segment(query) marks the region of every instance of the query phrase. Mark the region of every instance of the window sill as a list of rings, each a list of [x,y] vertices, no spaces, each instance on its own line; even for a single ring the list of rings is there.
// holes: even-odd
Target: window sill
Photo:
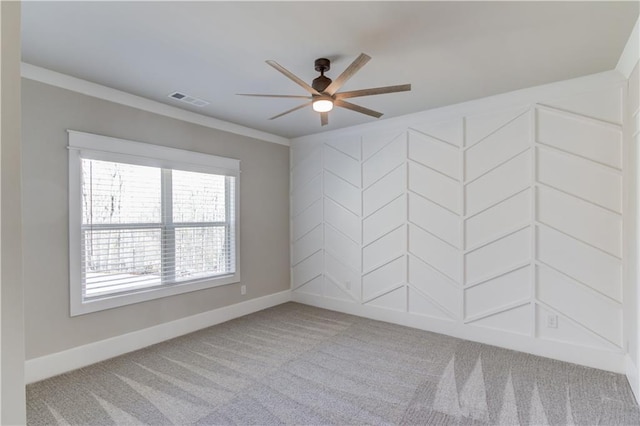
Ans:
[[[213,278],[201,278],[177,283],[167,286],[154,287],[143,289],[130,293],[107,296],[86,301],[82,301],[79,295],[71,300],[70,313],[71,317],[143,302],[157,299],[186,293],[240,282],[240,272],[230,275],[226,275]]]

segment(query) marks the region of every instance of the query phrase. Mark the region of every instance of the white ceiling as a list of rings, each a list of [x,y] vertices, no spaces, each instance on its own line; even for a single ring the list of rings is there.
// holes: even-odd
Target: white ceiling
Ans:
[[[370,117],[339,108],[331,112],[329,125],[321,128],[319,117],[310,107],[269,122],[268,118],[300,104],[300,100],[240,97],[235,93],[266,93],[306,95],[304,90],[267,65],[264,60],[273,59],[309,83],[318,75],[313,68],[314,59],[324,56],[332,60],[332,69],[326,75],[335,79],[361,51],[372,56],[372,60],[344,85],[342,91],[412,82],[413,91],[353,99],[357,103],[385,114],[381,119],[398,116],[523,88],[613,69],[637,18],[639,2],[599,2],[68,2],[22,2],[23,58],[25,62],[234,123],[286,137],[295,137],[373,121]],[[204,108],[191,107],[166,97],[175,90],[212,102]]]

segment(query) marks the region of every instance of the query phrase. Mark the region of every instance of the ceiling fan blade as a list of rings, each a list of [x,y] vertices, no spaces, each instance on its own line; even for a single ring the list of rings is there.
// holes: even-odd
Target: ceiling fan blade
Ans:
[[[411,84],[403,84],[405,85],[400,85],[381,87],[358,90],[353,91],[343,92],[335,94],[335,99],[342,99],[358,97],[375,95],[408,91],[412,90],[411,89]]]
[[[318,95],[321,94],[301,79],[296,76],[285,68],[283,67],[275,61],[271,60],[268,60],[265,62],[305,89],[306,90],[313,95]]]
[[[349,66],[349,67],[326,88],[324,92],[330,95],[334,95],[344,84],[372,58],[362,52]]]
[[[303,108],[307,106],[311,105],[312,102],[310,101],[303,104],[277,115],[270,118],[268,119],[271,120],[272,120],[280,117],[295,111]]]
[[[321,126],[329,125],[328,124],[328,112],[323,112],[320,114],[321,122]]]
[[[283,95],[263,94],[237,94],[235,95],[244,96],[260,97],[279,98],[285,98],[304,99],[311,99],[311,97],[309,96],[295,95]]]
[[[348,109],[367,115],[377,118],[381,117],[383,114],[379,112],[357,105],[341,100],[337,99],[334,101],[334,105]]]

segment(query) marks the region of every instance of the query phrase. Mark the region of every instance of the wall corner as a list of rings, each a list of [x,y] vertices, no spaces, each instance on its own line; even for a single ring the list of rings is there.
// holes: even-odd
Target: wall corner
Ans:
[[[640,17],[636,22],[627,42],[619,59],[615,69],[621,73],[627,79],[629,78],[640,57],[640,28],[639,30]]]

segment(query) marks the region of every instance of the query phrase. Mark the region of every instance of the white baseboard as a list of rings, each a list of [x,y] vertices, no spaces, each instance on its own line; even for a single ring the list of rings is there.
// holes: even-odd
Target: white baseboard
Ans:
[[[625,373],[637,402],[640,403],[640,378],[638,368],[630,356],[627,354],[625,357]]]
[[[496,346],[540,356],[590,367],[618,373],[625,374],[625,356],[623,352],[601,350],[593,348],[581,347],[577,350],[576,346],[561,342],[537,339],[530,336],[520,335],[492,329],[468,326],[454,321],[449,321],[396,311],[367,306],[335,299],[329,299],[302,293],[292,292],[292,300],[296,302],[377,320],[393,323],[410,327],[443,334],[458,338]]]
[[[25,382],[29,384],[102,361],[208,327],[271,307],[291,301],[291,290],[281,292],[253,299],[191,316],[133,332],[29,360],[25,361]]]

